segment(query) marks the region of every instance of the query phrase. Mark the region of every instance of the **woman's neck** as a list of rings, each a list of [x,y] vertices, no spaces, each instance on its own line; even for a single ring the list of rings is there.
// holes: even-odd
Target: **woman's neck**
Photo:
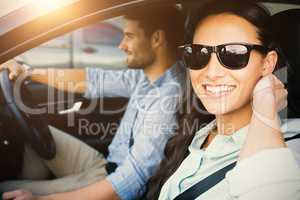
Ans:
[[[252,115],[252,110],[250,102],[249,104],[248,104],[237,110],[235,110],[229,113],[227,113],[223,115],[216,115],[217,130],[218,134],[229,135],[233,134],[235,132],[245,126],[249,123]]]

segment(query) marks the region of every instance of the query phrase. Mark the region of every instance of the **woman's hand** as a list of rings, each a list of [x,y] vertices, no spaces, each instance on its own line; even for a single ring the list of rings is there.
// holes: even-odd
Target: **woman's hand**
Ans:
[[[276,118],[278,112],[287,106],[287,91],[284,87],[283,83],[272,74],[271,74],[264,77],[260,80],[259,80],[254,89],[253,94],[253,106],[252,104],[253,114],[256,115],[261,121],[262,119],[265,123]]]
[[[32,196],[34,195],[29,191],[25,190],[14,190],[16,191],[7,192],[3,194],[2,198],[5,200],[37,200],[37,197]]]
[[[239,160],[244,159],[264,150],[268,149],[272,149],[286,147],[281,131],[281,126],[278,117],[277,112],[284,108],[287,104],[287,91],[282,83],[273,75],[268,75],[259,80],[254,90],[253,95],[253,114],[249,126],[247,137],[245,143],[242,148],[240,153]]]
[[[14,80],[19,77],[19,76],[25,72],[26,72],[26,70],[25,66],[20,64],[14,60],[11,60],[1,65],[0,66],[0,71],[5,70],[3,69],[8,69],[9,73],[9,78],[10,80]]]

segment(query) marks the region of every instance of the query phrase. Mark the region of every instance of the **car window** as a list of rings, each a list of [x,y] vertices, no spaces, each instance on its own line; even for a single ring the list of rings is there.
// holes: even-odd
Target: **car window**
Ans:
[[[272,15],[285,10],[298,8],[299,10],[300,6],[300,5],[292,4],[276,3],[271,3],[267,2],[262,4],[265,6],[266,6]]]
[[[85,44],[93,44],[106,45],[110,45],[117,46],[120,42],[121,41],[123,36],[122,29],[119,27],[113,24],[107,22],[103,22],[83,29],[83,40]]]
[[[18,56],[18,59],[27,64],[33,67],[72,67],[72,43],[71,39],[72,33],[71,33],[64,35],[49,41],[35,48],[29,50]]]
[[[122,39],[123,35],[123,22],[122,17],[118,17],[103,21],[81,28],[69,33],[51,40],[43,44],[24,53],[17,58],[30,66],[39,68],[48,67],[72,68],[79,67],[97,67],[111,69],[116,69],[125,68],[126,66],[124,62],[126,56],[118,47],[118,46]]]

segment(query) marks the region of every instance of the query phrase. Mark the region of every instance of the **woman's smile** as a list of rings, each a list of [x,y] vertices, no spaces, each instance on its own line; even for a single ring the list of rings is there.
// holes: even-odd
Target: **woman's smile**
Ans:
[[[210,98],[219,98],[224,97],[229,95],[234,91],[236,87],[235,85],[221,84],[216,85],[212,84],[202,84],[202,86],[205,92],[204,95]]]

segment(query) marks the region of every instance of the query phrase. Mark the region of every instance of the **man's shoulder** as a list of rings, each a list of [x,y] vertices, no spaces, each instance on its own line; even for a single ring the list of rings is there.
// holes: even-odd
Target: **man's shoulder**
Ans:
[[[177,90],[169,90],[162,92],[158,97],[151,99],[153,100],[148,101],[147,112],[152,114],[155,113],[161,115],[167,114],[167,115],[171,114],[175,114],[180,106],[183,99],[183,95],[179,93],[181,93],[182,92],[177,92]],[[150,111],[156,111],[154,112],[148,112]]]
[[[185,87],[187,83],[188,79],[187,78],[187,73],[186,69],[183,65],[182,62],[178,61],[170,70],[171,70],[168,75],[169,75],[161,84],[161,89],[166,91],[167,92],[171,90],[177,89],[177,90]]]

